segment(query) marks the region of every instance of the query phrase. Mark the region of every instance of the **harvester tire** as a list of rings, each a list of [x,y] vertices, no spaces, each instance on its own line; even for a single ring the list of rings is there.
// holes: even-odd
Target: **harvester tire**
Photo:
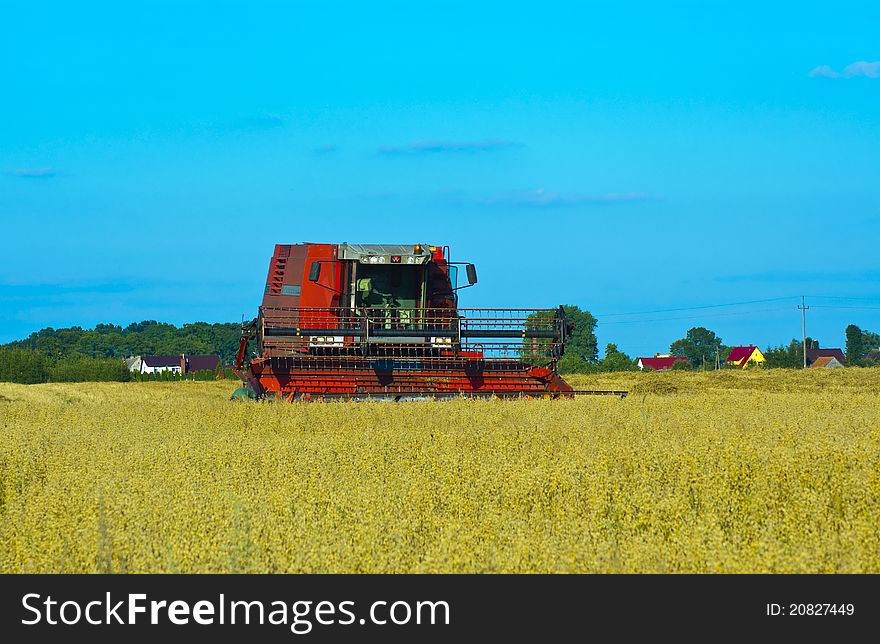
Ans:
[[[244,400],[255,400],[258,398],[255,392],[251,388],[247,387],[240,387],[235,390],[232,394],[230,400],[236,401],[237,400],[241,401]]]

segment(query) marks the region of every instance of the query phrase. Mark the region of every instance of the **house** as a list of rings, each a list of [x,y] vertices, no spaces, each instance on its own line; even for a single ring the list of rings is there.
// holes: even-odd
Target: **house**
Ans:
[[[818,359],[824,357],[829,357],[833,358],[840,363],[839,366],[845,366],[845,359],[843,351],[838,348],[817,348],[808,348],[806,351],[806,361],[808,366],[811,366]]]
[[[844,366],[836,357],[830,356],[823,356],[815,359],[809,366],[811,368],[838,368]]]
[[[191,355],[186,357],[186,373],[202,371],[216,371],[220,363],[220,357],[216,355]]]
[[[653,357],[642,357],[638,358],[637,366],[642,370],[646,368],[657,371],[663,371],[671,369],[676,362],[689,362],[687,357],[674,356],[667,354],[657,354]]]
[[[130,370],[142,373],[158,373],[167,371],[177,374],[204,371],[215,371],[220,363],[220,357],[216,355],[191,355],[182,354],[178,355],[152,356],[134,356],[126,359],[126,363]]]
[[[729,355],[726,360],[727,365],[743,368],[749,365],[759,365],[765,363],[765,358],[759,348],[753,345],[743,346],[732,347]]]
[[[185,359],[183,355],[162,355],[158,356],[142,356],[140,362],[140,373],[151,373],[170,372],[178,374],[185,370]]]

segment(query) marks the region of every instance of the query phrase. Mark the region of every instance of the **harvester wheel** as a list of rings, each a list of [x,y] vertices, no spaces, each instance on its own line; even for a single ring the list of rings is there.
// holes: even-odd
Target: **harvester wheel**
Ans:
[[[247,387],[240,387],[235,390],[232,394],[230,400],[255,400],[258,398],[255,392],[251,388]]]

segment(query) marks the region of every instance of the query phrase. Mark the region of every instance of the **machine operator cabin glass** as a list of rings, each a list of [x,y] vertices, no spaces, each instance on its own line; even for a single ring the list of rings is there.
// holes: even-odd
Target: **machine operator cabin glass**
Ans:
[[[399,308],[410,309],[420,307],[422,266],[386,265],[358,265],[357,270],[355,301],[355,307],[380,308]]]

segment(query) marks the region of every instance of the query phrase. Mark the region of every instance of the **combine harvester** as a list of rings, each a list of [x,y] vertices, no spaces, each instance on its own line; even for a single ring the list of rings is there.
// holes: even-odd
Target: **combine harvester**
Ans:
[[[576,391],[558,375],[556,368],[571,330],[562,309],[458,309],[458,291],[478,282],[474,264],[449,261],[449,247],[420,245],[276,244],[258,317],[244,325],[234,371],[247,386],[236,391],[232,398],[283,398],[288,400],[371,399],[404,400],[466,396],[559,398],[582,394],[626,395],[625,391]],[[463,267],[467,284],[458,285],[459,267]]]

